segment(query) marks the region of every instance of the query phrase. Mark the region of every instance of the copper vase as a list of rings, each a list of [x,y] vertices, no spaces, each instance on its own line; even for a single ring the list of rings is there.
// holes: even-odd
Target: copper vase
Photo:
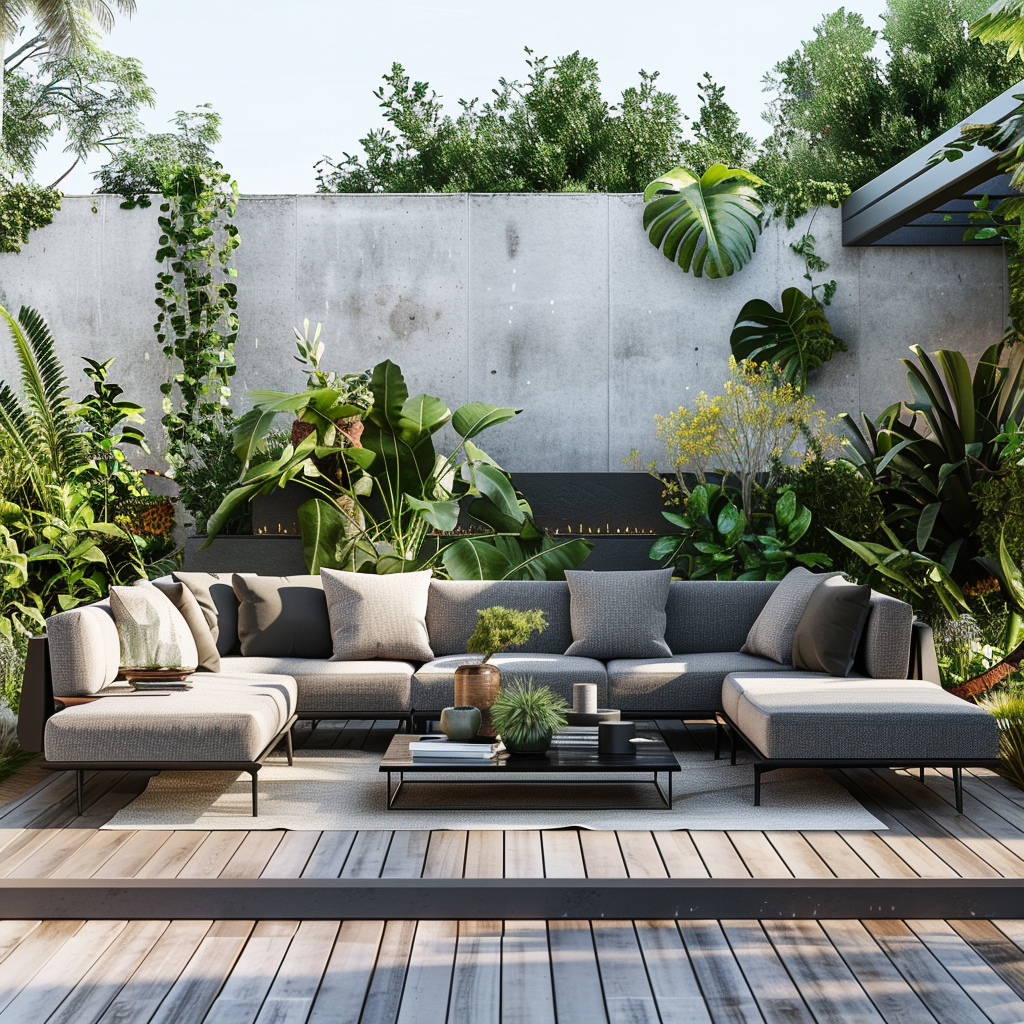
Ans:
[[[481,723],[478,736],[492,738],[495,733],[489,710],[500,693],[501,673],[498,667],[489,663],[473,663],[459,666],[455,669],[454,688],[454,702],[456,706],[473,706],[479,709],[481,714]]]

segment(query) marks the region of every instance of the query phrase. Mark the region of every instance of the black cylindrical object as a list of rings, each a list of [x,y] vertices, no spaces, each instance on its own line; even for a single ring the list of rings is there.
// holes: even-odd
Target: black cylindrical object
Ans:
[[[635,755],[635,746],[631,741],[636,735],[635,723],[631,721],[610,721],[598,723],[598,752],[602,755]]]

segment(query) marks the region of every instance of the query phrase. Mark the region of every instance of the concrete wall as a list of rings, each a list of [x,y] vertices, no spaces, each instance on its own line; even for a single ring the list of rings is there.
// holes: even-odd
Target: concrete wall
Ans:
[[[292,324],[322,320],[329,367],[348,372],[390,357],[404,369],[412,391],[436,394],[453,408],[472,399],[524,408],[523,415],[483,436],[482,445],[508,469],[523,471],[617,471],[631,448],[657,457],[652,415],[684,405],[700,390],[718,394],[726,373],[730,331],[741,305],[754,296],[777,302],[784,287],[801,284],[802,264],[787,245],[808,228],[806,219],[791,233],[776,223],[766,231],[748,268],[729,279],[714,281],[685,274],[650,245],[642,228],[639,195],[254,196],[242,199],[237,214],[241,243],[237,256],[241,330],[237,348],[236,405],[250,388],[300,389],[305,381],[293,356]],[[816,375],[812,389],[829,412],[865,410],[874,414],[906,395],[905,375],[898,362],[910,345],[959,348],[974,357],[1001,335],[1006,299],[1001,248],[841,248],[839,211],[821,209],[810,228],[840,287],[830,312],[835,331],[851,346]],[[122,211],[116,197],[67,198],[51,226],[35,233],[21,254],[0,254],[0,301],[10,309],[32,304],[49,320],[77,394],[86,390],[78,356],[118,357],[111,376],[149,410],[150,442],[159,449],[160,384],[169,371],[153,335],[157,235],[156,210]],[[16,379],[11,347],[0,342],[0,379]]]

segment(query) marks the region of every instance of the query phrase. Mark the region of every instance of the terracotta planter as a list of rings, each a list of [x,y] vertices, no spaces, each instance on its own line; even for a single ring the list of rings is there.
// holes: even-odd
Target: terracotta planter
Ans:
[[[490,710],[500,691],[501,673],[498,667],[489,663],[474,663],[458,666],[455,671],[454,685],[455,689],[454,702],[455,706],[473,706],[480,710],[481,720],[478,735],[482,737],[494,737],[494,729],[490,714]]]

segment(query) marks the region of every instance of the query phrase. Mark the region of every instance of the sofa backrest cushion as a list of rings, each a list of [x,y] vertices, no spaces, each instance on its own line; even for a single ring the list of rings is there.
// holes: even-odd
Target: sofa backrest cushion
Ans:
[[[732,581],[698,580],[671,582],[666,609],[667,620],[665,638],[673,654],[738,652],[745,641],[751,627],[779,583],[772,581]]]
[[[238,599],[233,589],[231,573],[189,572],[176,571],[172,574],[174,579],[188,587],[196,598],[209,625],[221,655],[235,655],[240,653],[240,643],[238,635]]]
[[[538,654],[563,654],[573,641],[570,625],[570,602],[568,586],[564,581],[454,581],[431,579],[429,588],[426,619],[431,646],[436,657],[466,653],[467,642],[476,625],[478,611],[496,605],[519,610],[541,608],[549,624],[543,632],[533,634],[527,643],[511,651]]]
[[[855,662],[855,669],[873,678],[906,678],[909,671],[914,614],[910,605],[896,598],[872,591],[869,614],[863,632],[857,658]]]
[[[110,588],[109,603],[116,625],[120,643],[120,666],[124,669],[180,669],[194,672],[198,664],[197,646],[190,628],[182,614],[161,590],[148,580],[142,579],[132,586],[114,586]]]
[[[54,697],[87,696],[97,692],[116,678],[120,664],[120,644],[117,629],[108,601],[104,600],[58,613],[47,620],[47,636]]]
[[[198,671],[220,672],[221,668],[221,657],[208,622],[193,593],[183,584],[168,577],[152,580],[153,584],[167,597],[183,617],[191,632],[197,649],[198,659]]]
[[[248,657],[266,656],[328,659],[332,653],[331,630],[323,584],[319,575],[266,576],[245,573],[232,575],[233,588],[239,600],[238,626],[241,654]]]

